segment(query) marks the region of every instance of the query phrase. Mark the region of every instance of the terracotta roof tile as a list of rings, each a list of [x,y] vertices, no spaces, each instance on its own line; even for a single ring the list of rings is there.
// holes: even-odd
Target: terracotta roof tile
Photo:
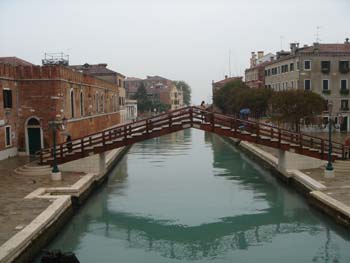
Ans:
[[[0,57],[0,63],[5,64],[9,64],[15,66],[33,66],[35,65],[31,63],[22,59],[15,57]]]

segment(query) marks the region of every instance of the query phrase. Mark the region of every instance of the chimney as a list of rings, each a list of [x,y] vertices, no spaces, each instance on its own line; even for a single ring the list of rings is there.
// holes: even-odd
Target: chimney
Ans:
[[[257,62],[257,60],[255,52],[251,52],[250,67],[251,68],[255,67]]]
[[[346,38],[345,41],[344,45],[345,44],[350,44],[349,39],[350,38]]]
[[[105,63],[99,63],[98,65],[99,67],[106,68],[107,66],[107,64]]]
[[[228,77],[228,75],[225,75],[225,79],[229,78]]]
[[[296,52],[298,47],[299,47],[299,43],[290,43],[290,48],[292,56],[293,54],[294,56]]]
[[[256,52],[258,53],[258,59],[261,59],[264,55],[264,51],[260,51]]]

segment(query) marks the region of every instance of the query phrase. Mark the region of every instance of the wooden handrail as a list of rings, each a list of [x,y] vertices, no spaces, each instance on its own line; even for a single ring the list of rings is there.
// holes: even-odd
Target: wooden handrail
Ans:
[[[244,127],[248,134],[255,134],[255,140],[258,144],[262,135],[271,139],[277,139],[278,148],[285,142],[297,145],[301,150],[304,146],[319,150],[320,154],[324,157],[325,152],[329,147],[329,142],[323,138],[302,133],[295,132],[282,128],[276,127],[272,125],[254,121],[241,119],[215,112],[207,111],[197,107],[193,106],[187,107],[164,113],[141,120],[135,122],[118,125],[108,129],[78,138],[69,143],[65,142],[57,145],[56,151],[56,155],[63,159],[66,154],[72,151],[81,151],[81,157],[85,156],[84,152],[87,147],[92,148],[101,144],[105,150],[108,142],[112,143],[116,140],[120,139],[124,141],[128,141],[128,136],[133,136],[134,133],[139,133],[146,132],[150,136],[155,128],[159,128],[167,127],[170,129],[177,123],[188,123],[192,126],[195,124],[207,124],[211,131],[216,131],[216,124],[222,127],[226,127],[238,137],[242,129],[238,127]],[[344,144],[336,142],[332,142],[333,152],[338,154],[345,158],[346,154]],[[49,148],[40,150],[40,160],[42,164],[49,156],[53,157],[53,149]]]

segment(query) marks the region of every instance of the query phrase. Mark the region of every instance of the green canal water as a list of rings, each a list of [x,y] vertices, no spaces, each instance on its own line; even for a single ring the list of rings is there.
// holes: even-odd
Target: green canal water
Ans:
[[[148,262],[152,263],[179,262],[350,262],[350,234],[307,205],[305,200],[297,193],[281,184],[266,170],[217,136],[192,129],[135,144],[112,172],[108,182],[95,193],[47,248],[75,252],[81,263],[96,262]]]

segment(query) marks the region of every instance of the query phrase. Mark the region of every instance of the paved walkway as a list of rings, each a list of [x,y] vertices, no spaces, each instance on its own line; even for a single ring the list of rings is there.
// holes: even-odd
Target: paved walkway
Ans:
[[[338,162],[337,161],[334,163],[335,177],[333,178],[324,178],[324,172],[325,168],[323,167],[318,168],[314,169],[305,169],[300,171],[302,172],[316,181],[320,183],[327,188],[321,191],[331,197],[350,207],[350,168],[348,172],[344,171],[338,171],[336,166]],[[278,150],[273,148],[268,147],[259,145],[254,145],[267,152],[268,152],[278,158]],[[344,139],[348,134],[337,133],[337,136],[334,136],[336,141],[340,141]],[[350,166],[350,160],[348,160],[349,164],[349,168]],[[321,136],[318,133],[317,136]]]
[[[32,221],[37,216],[48,207],[51,201],[40,199],[24,199],[25,196],[40,187],[49,187],[68,186],[73,184],[80,179],[84,175],[81,173],[63,173],[63,180],[60,182],[55,182],[51,181],[48,175],[22,176],[13,172],[14,169],[27,163],[30,161],[25,157],[15,157],[1,161],[0,162],[0,233],[0,245],[22,229]]]

